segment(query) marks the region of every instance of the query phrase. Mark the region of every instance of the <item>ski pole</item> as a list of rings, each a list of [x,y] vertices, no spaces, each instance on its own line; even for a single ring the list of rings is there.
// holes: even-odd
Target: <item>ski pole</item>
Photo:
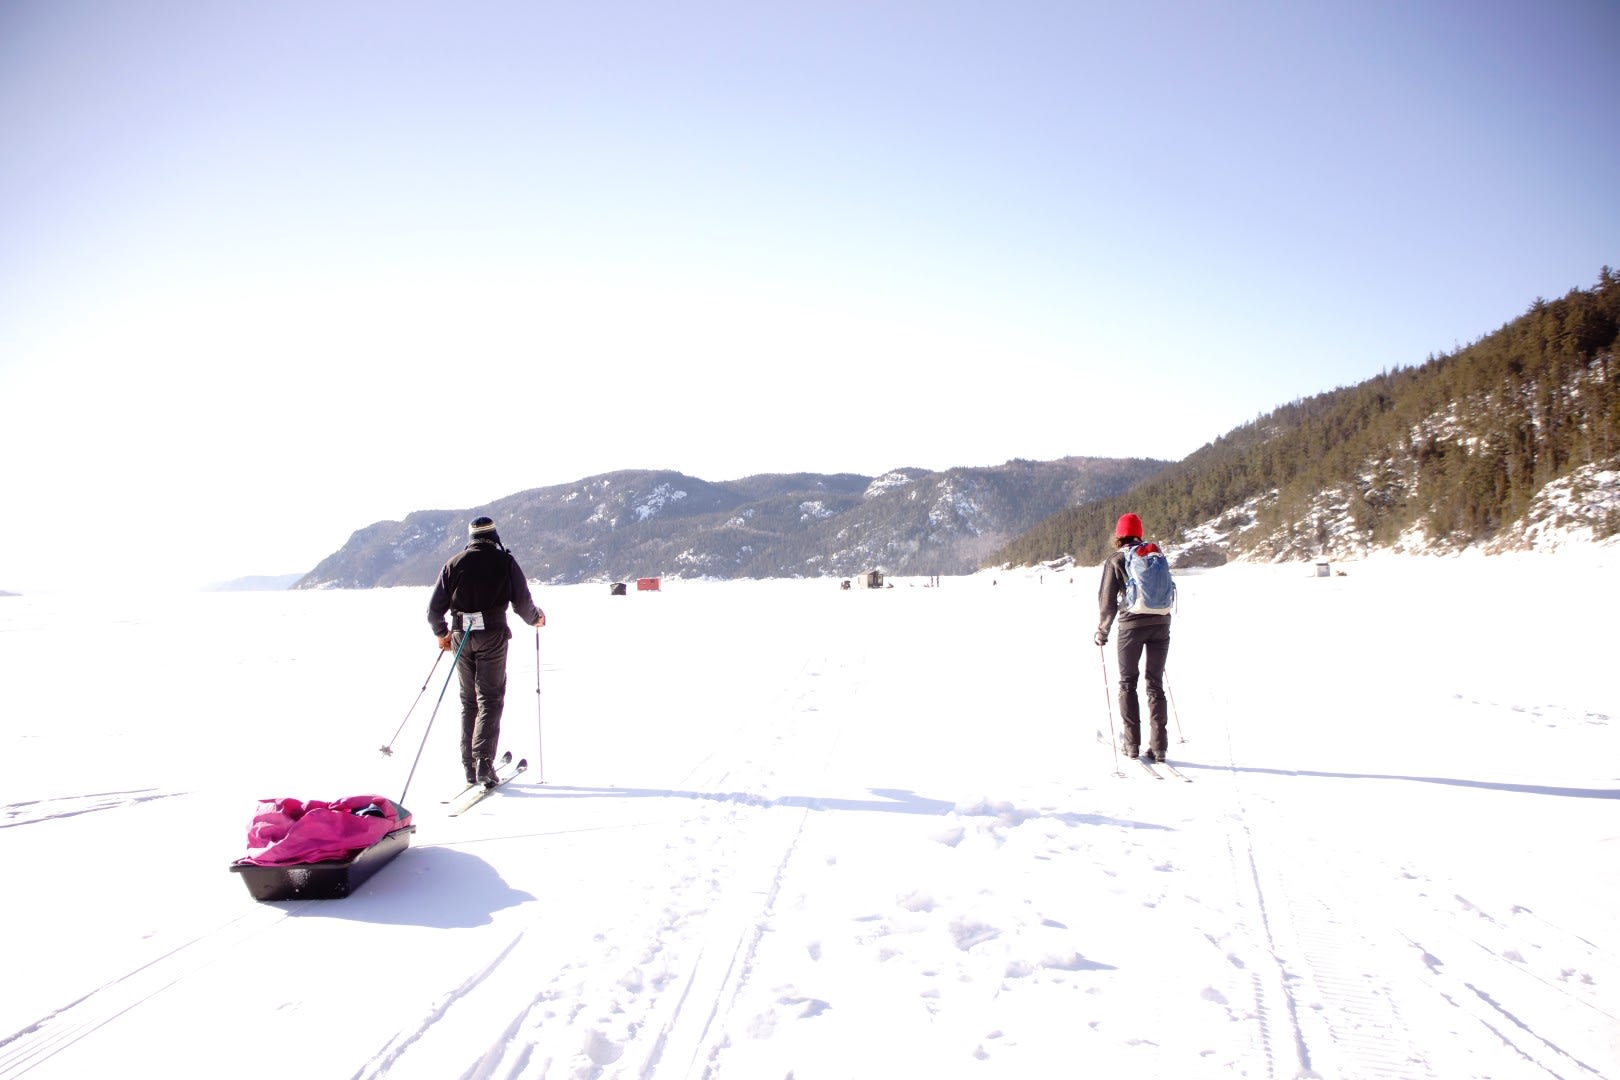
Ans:
[[[1178,736],[1178,742],[1183,743],[1187,741],[1184,735],[1179,718],[1179,712],[1175,705],[1173,692],[1167,678],[1164,682],[1166,694],[1168,698],[1172,714],[1176,724]]]
[[[535,672],[535,681],[537,713],[537,767],[539,783],[545,784],[543,740],[543,723],[541,687],[540,627],[537,623],[535,627],[535,653],[536,657]]]
[[[1109,687],[1105,653],[1103,646],[1099,645],[1098,650],[1101,667],[1105,698],[1105,705],[1109,719],[1110,744],[1113,751],[1115,769],[1114,775],[1122,777],[1126,774],[1119,768],[1119,755],[1117,738],[1115,738],[1112,708],[1112,702],[1109,692]]]
[[[393,755],[392,742],[397,740],[409,718],[420,701],[431,680],[445,651],[441,649],[436,652],[435,660],[428,675],[392,739],[387,743],[380,747],[380,753],[385,757]]]
[[[416,755],[408,775],[398,803],[403,806],[412,779],[419,763],[434,721],[448,687],[450,679],[456,674],[457,666],[453,663],[429,719]],[[455,661],[459,663],[459,657],[471,633],[464,631],[455,652]]]

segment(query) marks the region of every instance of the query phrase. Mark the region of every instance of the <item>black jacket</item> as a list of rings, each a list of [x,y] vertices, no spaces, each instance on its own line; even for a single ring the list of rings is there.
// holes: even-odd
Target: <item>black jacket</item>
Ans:
[[[510,636],[505,614],[509,605],[529,625],[537,624],[543,614],[532,599],[526,578],[514,557],[494,540],[475,539],[461,552],[451,558],[442,569],[428,607],[428,617],[433,634],[441,637],[449,631],[463,629],[458,619],[452,627],[446,619],[464,613],[482,613],[485,630],[498,630]]]

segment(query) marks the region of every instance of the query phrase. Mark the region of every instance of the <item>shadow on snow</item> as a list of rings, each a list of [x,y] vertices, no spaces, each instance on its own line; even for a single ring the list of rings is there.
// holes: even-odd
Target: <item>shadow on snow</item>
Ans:
[[[964,817],[991,817],[1011,826],[1034,819],[1053,820],[1070,826],[1099,825],[1146,829],[1168,830],[1167,826],[1115,818],[1104,815],[1065,812],[1054,813],[1018,808],[1010,804],[983,800],[967,804],[926,797],[906,789],[874,788],[867,789],[876,799],[859,799],[788,795],[773,798],[746,792],[709,792],[667,789],[558,786],[547,785],[539,788],[523,788],[511,793],[520,797],[554,799],[610,798],[673,798],[730,803],[761,808],[795,808],[820,811],[876,812],[939,816],[955,813]]]
[[[410,925],[446,929],[469,928],[491,924],[496,912],[537,899],[531,893],[511,888],[492,865],[477,856],[447,847],[416,847],[404,851],[353,894],[340,900],[282,901],[269,906],[286,906],[292,918],[324,917],[389,925]]]
[[[1176,761],[1177,767],[1186,770],[1198,769],[1216,772],[1230,772],[1291,777],[1355,780],[1378,780],[1423,783],[1516,793],[1574,798],[1620,799],[1620,789],[1581,788],[1493,781],[1485,781],[1448,777],[1296,770],[1247,766],[1209,765]]]

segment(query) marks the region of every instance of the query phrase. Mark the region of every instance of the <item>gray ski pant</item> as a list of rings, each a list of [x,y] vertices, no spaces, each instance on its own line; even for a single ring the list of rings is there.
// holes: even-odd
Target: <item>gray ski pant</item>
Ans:
[[[1149,748],[1162,757],[1167,751],[1167,707],[1163,679],[1170,642],[1170,616],[1151,616],[1120,619],[1117,642],[1119,674],[1119,704],[1124,732],[1124,750],[1134,753],[1141,747],[1141,723],[1137,689],[1138,679],[1145,675],[1150,727]]]
[[[509,631],[504,628],[470,632],[457,661],[462,712],[461,753],[463,767],[474,767],[478,762],[492,763],[497,752],[507,679],[507,659]],[[462,635],[458,633],[455,638],[459,647]]]

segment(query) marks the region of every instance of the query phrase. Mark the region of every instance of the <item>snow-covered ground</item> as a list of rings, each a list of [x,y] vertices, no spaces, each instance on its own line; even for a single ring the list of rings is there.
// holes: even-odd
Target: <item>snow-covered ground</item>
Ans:
[[[455,689],[422,735],[446,676],[423,618],[427,590],[0,599],[0,852],[7,884],[0,930],[0,1077],[485,1078],[1303,1077],[1620,1078],[1620,685],[1610,624],[1620,603],[1619,551],[1582,546],[1544,557],[1372,558],[1321,579],[1307,566],[1243,566],[1184,574],[1171,660],[1173,759],[1194,782],[1157,781],[1112,754],[1103,667],[1092,643],[1096,571],[997,574],[844,593],[833,582],[689,583],[613,598],[605,585],[539,590],[552,625],[514,637],[505,739],[533,768],[464,817],[448,818],[439,800],[457,785]],[[345,900],[257,904],[229,868],[259,797],[400,796],[419,747],[422,759],[404,799],[419,824],[412,847]]]

